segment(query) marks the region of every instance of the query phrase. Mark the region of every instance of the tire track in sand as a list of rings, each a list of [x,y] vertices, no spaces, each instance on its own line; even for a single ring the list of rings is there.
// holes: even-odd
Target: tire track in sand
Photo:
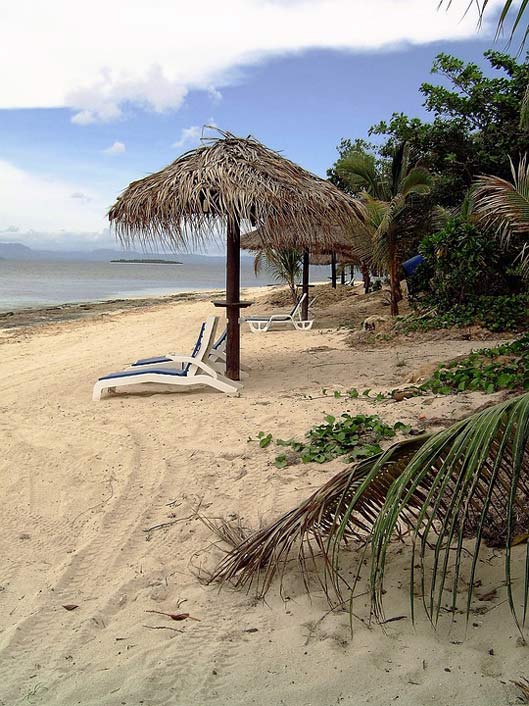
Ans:
[[[0,644],[0,683],[2,687],[1,697],[13,704],[27,691],[25,682],[35,671],[46,670],[50,676],[60,657],[54,650],[54,644],[62,644],[65,630],[79,631],[85,621],[90,620],[85,611],[68,613],[62,608],[63,604],[75,602],[80,595],[84,603],[103,585],[115,558],[123,547],[130,547],[145,541],[143,531],[143,516],[149,512],[165,472],[165,464],[159,460],[153,463],[153,446],[148,435],[135,433],[130,429],[127,442],[132,448],[130,456],[122,466],[131,469],[124,487],[105,508],[98,533],[85,544],[75,551],[54,582],[49,593],[35,599],[30,614],[5,633]],[[28,666],[25,674],[20,672],[20,665]],[[76,634],[75,642],[79,641],[80,635]]]

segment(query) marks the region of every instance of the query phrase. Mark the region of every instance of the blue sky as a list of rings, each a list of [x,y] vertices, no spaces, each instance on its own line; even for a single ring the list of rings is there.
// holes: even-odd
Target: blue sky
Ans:
[[[198,23],[186,2],[136,2],[137,25],[114,32],[112,52],[98,58],[106,39],[95,34],[100,22],[109,22],[107,7],[122,5],[122,0],[105,3],[94,1],[85,34],[64,40],[68,17],[58,40],[55,16],[35,18],[35,26],[29,28],[36,44],[32,71],[17,65],[0,101],[0,235],[1,241],[17,241],[40,247],[100,247],[114,244],[106,230],[105,211],[126,183],[165,165],[183,151],[198,144],[201,125],[211,122],[238,135],[253,135],[322,177],[335,158],[337,142],[343,137],[364,137],[372,124],[396,111],[423,116],[419,83],[430,79],[430,68],[435,55],[442,50],[482,64],[482,52],[492,45],[492,24],[477,35],[474,16],[462,20],[461,5],[449,13],[437,12],[437,0],[371,0],[370,7],[378,6],[378,13],[364,15],[366,2],[348,0],[227,0],[228,22],[221,36]],[[137,50],[142,19],[150,18],[156,5],[162,15],[176,5],[180,8],[178,32],[165,32],[161,23],[151,29],[159,37]],[[8,37],[0,37],[19,46],[27,42],[28,26],[13,9]],[[238,12],[242,24],[260,20],[262,30],[243,40],[232,26]],[[39,75],[39,49],[56,48]],[[278,19],[295,23],[295,31],[276,32]],[[52,11],[66,12],[63,0],[49,0]],[[185,45],[174,58],[172,46],[180,41]],[[21,15],[29,0],[20,0]]]

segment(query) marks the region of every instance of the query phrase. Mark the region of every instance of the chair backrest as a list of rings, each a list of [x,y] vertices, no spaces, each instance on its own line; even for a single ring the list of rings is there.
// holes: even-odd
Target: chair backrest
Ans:
[[[227,335],[227,328],[225,328],[221,335],[213,345],[213,349],[218,352],[222,352],[225,346]]]
[[[191,355],[191,357],[201,361],[208,355],[212,347],[212,342],[214,338],[218,320],[218,316],[210,316],[201,326],[200,332]],[[188,373],[192,364],[188,363],[183,367],[186,374]]]
[[[307,295],[308,294],[304,293],[303,294],[298,301],[291,311],[289,316],[293,317],[298,313],[303,302],[307,296]]]

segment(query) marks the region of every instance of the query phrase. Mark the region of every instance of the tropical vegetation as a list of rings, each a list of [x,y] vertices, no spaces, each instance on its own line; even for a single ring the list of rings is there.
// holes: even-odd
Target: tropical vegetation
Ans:
[[[420,253],[423,261],[414,275],[421,295],[413,298],[416,315],[396,318],[395,330],[405,332],[478,324],[494,332],[518,332],[516,340],[476,351],[440,365],[425,382],[399,390],[362,395],[384,405],[417,395],[455,395],[467,392],[501,393],[503,399],[437,432],[410,434],[406,426],[388,424],[380,415],[343,413],[341,417],[330,416],[307,432],[304,439],[274,440],[271,434],[260,432],[258,445],[287,447],[274,461],[279,469],[297,461],[323,463],[339,457],[353,462],[292,510],[238,542],[219,564],[212,578],[254,588],[263,596],[277,574],[282,579],[292,557],[296,557],[308,587],[315,575],[332,604],[352,603],[363,567],[368,564],[372,615],[383,621],[387,565],[391,541],[406,534],[410,539],[410,598],[413,618],[418,594],[433,625],[445,611],[454,615],[465,592],[463,611],[469,616],[480,567],[479,551],[483,544],[505,549],[505,582],[508,602],[518,628],[523,632],[529,605],[529,551],[523,550],[525,567],[520,578],[510,570],[516,545],[527,542],[529,531],[529,309],[529,168],[527,128],[529,124],[529,63],[497,51],[486,51],[490,72],[446,53],[438,54],[431,72],[442,78],[442,84],[424,83],[420,88],[430,121],[397,113],[371,127],[369,139],[343,138],[338,146],[338,158],[328,171],[329,181],[363,202],[366,236],[372,252],[371,265],[389,277],[391,314],[399,314],[403,260]],[[517,4],[507,0],[500,16],[500,28],[512,20],[511,35],[520,30],[529,7],[529,0]],[[358,549],[353,579],[343,549],[346,542]],[[361,396],[357,389],[334,393],[350,402]],[[383,450],[399,430],[407,436]],[[477,2],[482,13],[488,8],[488,0]]]
[[[294,249],[277,249],[269,247],[258,251],[255,255],[254,260],[254,270],[256,274],[265,269],[271,274],[276,281],[287,284],[292,300],[293,304],[296,304],[298,297],[296,285],[300,278],[302,269],[302,253]]]
[[[420,252],[425,261],[414,276],[412,304],[418,309],[417,327],[479,324],[494,330],[520,330],[527,321],[521,309],[526,288],[526,248],[529,231],[529,169],[525,153],[528,147],[527,133],[520,125],[519,116],[529,78],[529,65],[501,52],[487,51],[485,56],[494,72],[492,76],[476,65],[446,54],[438,54],[431,72],[444,78],[442,86],[426,82],[420,87],[426,109],[433,115],[430,121],[398,114],[373,126],[369,135],[383,142],[371,143],[363,139],[342,139],[338,147],[338,158],[328,172],[329,179],[342,189],[365,201],[373,253],[372,261],[390,280],[391,313],[396,315],[401,296],[400,281],[405,276],[399,264]],[[513,316],[502,316],[510,302]],[[399,172],[400,181],[393,178]]]
[[[372,241],[372,261],[375,266],[388,273],[390,282],[392,316],[398,314],[398,303],[402,298],[399,273],[401,250],[401,240],[410,232],[409,224],[404,221],[413,196],[428,194],[430,190],[430,179],[428,173],[422,167],[411,165],[409,145],[405,142],[396,146],[389,161],[377,161],[373,154],[364,150],[350,150],[343,154],[335,165],[335,172],[343,184],[347,186],[349,191],[362,199],[366,208],[368,226]]]

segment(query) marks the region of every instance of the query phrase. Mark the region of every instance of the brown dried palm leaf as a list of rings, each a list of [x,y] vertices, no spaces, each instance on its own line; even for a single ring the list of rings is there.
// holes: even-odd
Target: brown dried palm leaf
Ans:
[[[332,588],[341,601],[342,595],[341,578],[335,575],[329,551],[328,540],[341,525],[348,512],[348,508],[371,473],[378,455],[341,471],[297,507],[282,516],[270,525],[257,531],[224,557],[212,575],[212,580],[232,582],[236,587],[253,588],[259,596],[265,595],[277,573],[282,577],[287,564],[296,554],[308,590],[310,569],[315,569],[327,594],[331,598]],[[405,440],[398,448],[399,456],[394,458],[392,449],[383,455],[386,459],[368,491],[361,496],[355,506],[355,512],[344,527],[343,539],[366,541],[389,487],[421,445],[425,437],[417,437],[412,440]],[[319,572],[322,564],[315,561],[320,553],[324,556],[323,573]]]
[[[210,237],[225,227],[227,220],[260,227],[267,246],[306,247],[332,242],[336,230],[348,232],[363,215],[361,204],[338,189],[331,183],[312,174],[251,137],[243,138],[219,131],[220,137],[203,139],[201,146],[182,155],[165,168],[129,185],[110,209],[109,218],[119,240],[126,246],[136,242],[145,247],[160,245],[173,249],[202,245]]]
[[[291,554],[296,553],[308,588],[308,558],[317,571],[316,550],[323,555],[323,567],[318,576],[329,598],[334,590],[340,599],[344,581],[340,569],[341,548],[350,538],[361,538],[369,542],[371,554],[370,588],[373,613],[379,619],[383,619],[384,578],[389,547],[403,525],[409,528],[412,536],[410,594],[413,616],[415,590],[419,587],[426,611],[433,623],[437,621],[446,598],[445,591],[450,582],[452,608],[455,612],[464,564],[468,556],[467,616],[470,610],[480,547],[483,541],[506,547],[505,574],[509,604],[519,628],[525,623],[529,592],[529,561],[526,553],[522,606],[523,618],[519,620],[512,592],[511,565],[512,547],[529,531],[529,393],[488,408],[441,431],[397,443],[388,450],[338,474],[301,505],[246,540],[222,560],[214,574],[215,579],[256,588],[261,595],[268,590],[276,573],[282,574]],[[469,553],[463,542],[471,537],[475,538],[473,551]]]

